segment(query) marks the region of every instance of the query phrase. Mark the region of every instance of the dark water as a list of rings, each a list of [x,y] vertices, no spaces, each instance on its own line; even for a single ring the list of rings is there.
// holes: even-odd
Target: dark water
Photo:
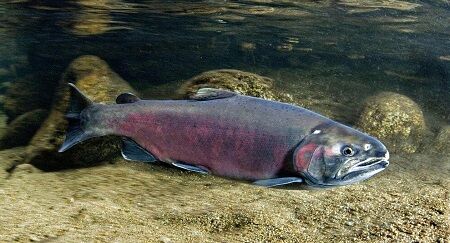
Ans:
[[[37,108],[49,109],[59,80],[67,65],[78,56],[89,54],[102,58],[119,74],[146,97],[169,97],[184,80],[204,71],[215,69],[230,68],[253,72],[273,78],[276,86],[292,94],[294,98],[328,100],[339,104],[342,112],[351,113],[360,108],[364,99],[381,91],[392,91],[412,97],[421,106],[431,125],[430,129],[435,132],[450,119],[450,22],[450,4],[446,1],[280,1],[272,0],[250,1],[134,1],[109,0],[91,1],[87,0],[71,1],[3,1],[0,5],[1,18],[0,27],[0,94],[4,94],[12,83],[22,79],[33,80],[33,85],[24,89],[22,95],[36,97],[29,106],[23,106],[22,112]],[[342,118],[343,122],[352,123],[352,118]],[[22,91],[16,91],[15,96],[20,96]]]

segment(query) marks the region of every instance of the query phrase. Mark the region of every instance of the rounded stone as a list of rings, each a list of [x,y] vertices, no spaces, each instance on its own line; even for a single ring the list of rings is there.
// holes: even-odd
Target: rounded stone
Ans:
[[[437,151],[450,154],[450,125],[446,125],[448,126],[445,126],[441,129],[436,137],[435,142],[435,147]]]
[[[25,163],[26,164],[21,164],[16,167],[15,166],[14,173],[26,173],[24,174],[31,173],[36,173],[41,171],[32,165]]]
[[[379,94],[368,98],[366,101],[361,114],[357,123],[357,127],[370,134],[378,138],[387,145],[388,149],[393,152],[397,152],[412,153],[416,152],[424,135],[426,130],[426,126],[423,114],[420,107],[411,99],[406,96],[397,93],[389,92],[383,92]]]
[[[223,69],[219,70],[215,70],[204,72],[186,81],[177,92],[186,98],[196,93],[199,88],[218,88],[233,91],[245,95],[263,98],[270,100],[275,100],[287,102],[292,102],[292,96],[284,93],[278,92],[273,88],[273,80],[267,77],[262,76],[253,73],[230,69]]]
[[[114,103],[117,96],[122,93],[127,92],[136,93],[132,87],[117,74],[111,70],[107,63],[98,57],[89,55],[79,57],[72,62],[64,73],[59,85],[53,105],[49,115],[30,142],[27,148],[27,154],[24,162],[32,164],[38,168],[44,170],[51,170],[67,168],[82,167],[99,164],[119,155],[118,148],[121,140],[116,137],[110,136],[95,138],[89,140],[72,148],[64,153],[59,153],[58,149],[64,141],[65,133],[68,124],[64,116],[68,106],[70,95],[67,83],[73,83],[88,97],[95,103]]]

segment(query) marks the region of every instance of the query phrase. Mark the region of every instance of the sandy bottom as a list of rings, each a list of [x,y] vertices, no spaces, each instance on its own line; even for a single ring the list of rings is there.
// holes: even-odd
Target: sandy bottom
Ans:
[[[0,182],[0,242],[18,241],[77,242],[83,241],[116,242],[243,242],[279,241],[292,242],[379,241],[406,242],[416,241],[425,242],[450,242],[449,223],[449,194],[450,160],[439,155],[416,155],[412,158],[394,156],[388,169],[366,182],[351,186],[322,190],[267,189],[212,176],[195,174],[161,166],[132,163],[118,159],[115,164],[69,171],[42,173],[30,166],[22,165],[11,174],[3,173]],[[0,163],[5,164],[10,157],[4,155]]]

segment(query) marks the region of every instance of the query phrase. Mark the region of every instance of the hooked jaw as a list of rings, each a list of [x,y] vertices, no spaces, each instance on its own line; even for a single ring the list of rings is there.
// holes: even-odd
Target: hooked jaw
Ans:
[[[386,168],[389,164],[389,153],[387,150],[382,157],[370,157],[366,159],[361,161],[352,159],[344,163],[342,167],[337,171],[335,178],[342,181],[343,184],[348,184],[360,181],[368,178],[380,172]]]
[[[341,186],[359,182],[369,178],[374,175],[384,170],[389,164],[389,153],[386,148],[379,140],[347,127],[335,127],[324,134],[315,131],[304,141],[298,146],[294,153],[295,169],[304,179],[307,184],[313,187],[326,187]]]
[[[365,180],[382,171],[389,165],[389,152],[385,149],[372,152],[370,157],[363,158],[353,157],[346,160],[338,167],[328,167],[328,176],[325,174],[319,175],[324,172],[326,167],[309,167],[307,173],[302,173],[307,183],[313,187],[320,187],[322,188],[338,186],[343,186],[359,182]]]

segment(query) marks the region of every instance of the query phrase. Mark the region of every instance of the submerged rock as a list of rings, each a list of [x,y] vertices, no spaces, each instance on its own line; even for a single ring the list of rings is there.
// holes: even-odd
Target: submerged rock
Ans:
[[[9,175],[9,173],[13,168],[16,164],[20,164],[23,160],[25,156],[25,147],[15,147],[15,148],[3,150],[0,151],[0,185]]]
[[[38,109],[31,111],[27,112],[21,115],[16,118],[9,124],[0,138],[0,149],[5,149],[20,146],[24,146],[28,144],[28,143],[39,128],[41,124],[46,118],[48,114],[48,111],[43,109]]]
[[[69,97],[68,82],[75,83],[79,89],[83,91],[90,99],[97,103],[113,103],[117,95],[124,92],[136,92],[121,77],[110,69],[106,62],[95,56],[83,56],[74,60],[69,66],[63,76],[58,89],[54,104],[48,117],[31,141],[27,149],[27,157],[25,161],[45,170],[73,167],[86,166],[99,163],[114,156],[118,155],[118,148],[119,142],[117,138],[111,137],[105,137],[96,139],[92,139],[63,153],[56,152],[64,140],[67,123],[64,117],[68,105]]]
[[[14,168],[14,173],[15,175],[19,174],[23,174],[36,173],[41,171],[32,165],[30,164],[21,164]]]
[[[447,125],[440,130],[435,140],[435,148],[440,152],[450,154],[450,125]]]
[[[207,87],[212,88],[217,88],[229,90],[242,94],[272,100],[277,100],[287,102],[292,102],[292,97],[288,94],[278,92],[273,89],[273,80],[267,77],[261,76],[253,73],[230,69],[223,69],[219,70],[215,70],[204,72],[186,81],[177,92],[184,97],[188,97],[191,95],[195,94],[198,89]]]
[[[426,128],[424,117],[420,107],[411,99],[403,95],[391,92],[383,92],[375,96],[368,98],[358,121],[357,126],[366,132],[384,141],[390,151],[397,152],[413,153],[417,151],[421,141],[425,134]]]

